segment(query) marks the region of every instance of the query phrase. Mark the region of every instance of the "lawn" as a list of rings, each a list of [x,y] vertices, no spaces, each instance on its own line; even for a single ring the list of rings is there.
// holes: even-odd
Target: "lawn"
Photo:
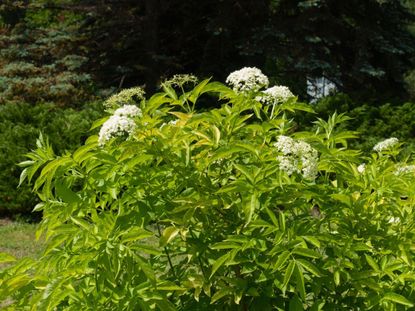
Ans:
[[[19,259],[25,257],[30,257],[34,258],[39,255],[41,250],[42,242],[36,241],[35,234],[37,228],[37,224],[31,224],[20,222],[15,222],[8,219],[0,219],[0,252],[4,252],[9,254]],[[0,269],[5,266],[0,264]]]

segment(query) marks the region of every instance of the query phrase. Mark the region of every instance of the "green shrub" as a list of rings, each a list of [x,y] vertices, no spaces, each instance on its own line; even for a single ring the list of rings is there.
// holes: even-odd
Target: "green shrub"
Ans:
[[[347,127],[352,128],[359,133],[359,137],[355,140],[350,142],[351,147],[361,150],[368,153],[376,142],[392,136],[405,141],[407,153],[410,151],[415,151],[415,116],[414,103],[404,103],[400,105],[385,104],[376,106],[365,104],[359,104],[352,101],[347,95],[339,94],[339,95],[325,98],[316,103],[313,107],[318,117],[326,119],[335,112],[341,113],[345,112],[351,119],[340,127],[344,129]],[[306,116],[302,115],[297,118],[300,127],[312,130],[312,124],[314,116]]]
[[[29,154],[22,176],[31,179],[36,172],[41,171],[33,186],[43,201],[35,208],[44,212],[40,233],[46,233],[47,246],[39,261],[23,260],[0,273],[0,297],[12,302],[11,309],[56,310],[397,310],[408,310],[415,302],[414,261],[414,216],[415,198],[413,157],[408,162],[400,158],[401,144],[394,138],[378,143],[368,158],[346,147],[347,140],[355,136],[354,132],[339,131],[337,127],[349,118],[335,113],[327,121],[317,120],[317,132],[295,132],[287,114],[299,110],[311,111],[309,106],[297,103],[286,89],[260,90],[268,81],[254,70],[246,70],[229,78],[235,90],[216,82],[203,81],[186,93],[177,93],[172,84],[163,84],[164,91],[140,102],[140,106],[112,107],[111,116],[95,123],[102,126],[98,136],[91,136],[84,145],[72,153],[56,156],[46,142],[38,139],[38,149]],[[197,100],[204,93],[218,94],[223,106],[207,112],[196,112]],[[2,254],[2,261],[13,261],[9,255]]]
[[[21,171],[17,164],[25,158],[24,154],[35,148],[35,141],[40,132],[45,133],[53,145],[56,152],[62,153],[66,150],[72,151],[83,143],[86,137],[86,134],[91,125],[93,120],[99,116],[101,109],[101,103],[92,103],[84,106],[82,110],[77,110],[58,107],[53,104],[39,104],[34,106],[30,104],[21,103],[0,105],[0,214],[14,215],[20,213],[28,214],[33,208],[34,204],[37,200],[36,195],[32,193],[29,186],[24,184],[19,188],[17,188]]]

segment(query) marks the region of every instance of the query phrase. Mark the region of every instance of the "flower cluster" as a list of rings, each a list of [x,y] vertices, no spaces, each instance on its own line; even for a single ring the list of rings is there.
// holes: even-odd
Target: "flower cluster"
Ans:
[[[401,166],[396,169],[395,174],[396,175],[402,175],[410,173],[414,173],[415,171],[415,165],[404,165],[406,166]]]
[[[135,87],[131,88],[125,89],[118,93],[113,95],[104,102],[104,106],[108,109],[113,109],[122,106],[131,104],[135,104],[137,101],[141,101],[145,99],[144,94],[145,96],[145,91],[140,87]]]
[[[385,150],[389,149],[396,145],[399,142],[397,138],[393,137],[388,139],[387,139],[376,144],[373,148],[374,151],[381,152]]]
[[[257,100],[267,104],[273,104],[286,102],[286,101],[291,98],[295,96],[294,95],[287,86],[274,86],[270,88],[269,88],[264,91],[263,91],[261,95],[257,97]]]
[[[257,91],[263,87],[268,87],[269,83],[268,77],[263,74],[258,68],[252,67],[245,67],[233,72],[227,77],[226,82],[227,83],[232,86],[234,91],[238,93],[248,92],[253,91]]]
[[[127,105],[117,109],[114,113],[103,125],[100,130],[99,135],[98,141],[100,146],[102,146],[113,137],[120,136],[126,134],[131,135],[134,131],[136,127],[136,123],[134,122],[133,117],[142,116],[141,109],[135,106],[131,105]]]
[[[174,75],[171,79],[165,80],[162,84],[166,85],[173,86],[183,87],[186,83],[195,84],[198,82],[198,78],[195,76],[191,74],[176,74],[178,75]]]
[[[357,171],[361,174],[363,174],[366,169],[366,163],[364,163],[360,164],[357,168]]]
[[[117,109],[114,114],[116,116],[121,116],[119,117],[125,116],[123,117],[128,117],[132,118],[138,116],[142,116],[142,112],[141,109],[134,105],[126,105],[122,107]]]
[[[287,136],[280,135],[277,141],[274,145],[277,149],[277,150],[283,154],[277,157],[277,159],[280,162],[279,166],[281,170],[285,171],[288,175],[292,175],[294,173],[302,173],[303,177],[307,179],[315,179],[318,171],[318,152],[307,143],[303,141],[297,141]]]

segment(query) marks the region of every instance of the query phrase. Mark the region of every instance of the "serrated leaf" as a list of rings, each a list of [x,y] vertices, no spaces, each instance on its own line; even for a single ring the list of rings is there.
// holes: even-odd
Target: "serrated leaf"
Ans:
[[[211,249],[219,250],[222,249],[232,249],[241,247],[241,245],[235,242],[227,241],[222,241],[224,242],[220,242],[213,244],[215,245],[210,246]]]
[[[124,243],[127,242],[131,242],[147,238],[153,236],[153,233],[142,228],[138,227],[133,227],[124,234],[122,236],[122,240]]]
[[[285,294],[285,291],[293,273],[295,266],[295,261],[291,261],[288,266],[285,272],[284,277],[284,278],[282,286],[282,290]]]
[[[175,238],[179,232],[179,229],[175,227],[172,226],[165,229],[164,230],[161,237],[160,238],[160,246],[163,247],[165,246]]]
[[[255,184],[255,179],[253,175],[249,170],[248,168],[242,165],[236,164],[234,162],[234,167],[239,171],[246,177],[251,184]]]
[[[318,277],[322,277],[323,275],[319,268],[312,263],[304,259],[296,259],[297,262],[305,269],[309,272]]]
[[[305,289],[304,278],[301,266],[297,263],[295,267],[294,271],[296,282],[296,286],[298,293],[299,291],[300,297],[304,300],[305,300],[306,294]]]
[[[320,241],[316,238],[312,236],[302,236],[303,240],[304,239],[308,242],[314,245],[315,247],[320,248],[321,246],[321,245]]]
[[[290,255],[290,252],[288,251],[284,251],[279,255],[277,260],[273,267],[273,271],[279,270],[284,264],[286,262]]]
[[[294,248],[292,252],[293,254],[297,254],[305,257],[314,258],[319,258],[320,256],[321,255],[317,252],[313,250],[305,248],[297,247],[295,248]]]
[[[61,183],[57,182],[55,184],[55,188],[57,196],[61,198],[65,203],[79,203],[81,202],[81,198],[78,195],[65,185]]]
[[[371,267],[376,271],[379,271],[379,267],[377,263],[375,261],[370,255],[366,254],[365,255],[366,260]]]
[[[285,215],[283,211],[280,211],[279,214],[279,223],[281,231],[285,231],[286,227],[285,222]]]
[[[265,209],[265,210],[270,218],[272,222],[275,226],[279,228],[279,224],[276,215],[275,217],[275,213],[271,211],[267,206]]]
[[[210,304],[212,304],[224,297],[231,294],[232,292],[232,290],[228,288],[223,288],[218,291],[212,296]]]
[[[399,304],[404,305],[411,307],[415,306],[414,305],[412,302],[403,296],[399,294],[393,292],[389,292],[385,294],[383,298],[385,300],[391,301]]]
[[[245,223],[248,224],[250,223],[255,210],[258,210],[260,204],[256,193],[253,193],[249,202],[245,205],[244,209],[245,217]]]
[[[337,287],[340,283],[340,273],[337,269],[334,273],[333,278],[334,276],[334,282]]]
[[[220,257],[216,260],[212,266],[212,269],[210,277],[211,278],[215,273],[229,258],[231,254],[230,253],[226,253],[226,254]]]

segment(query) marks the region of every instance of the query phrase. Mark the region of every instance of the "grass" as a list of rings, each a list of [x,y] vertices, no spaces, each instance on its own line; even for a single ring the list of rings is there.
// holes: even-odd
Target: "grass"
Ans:
[[[37,228],[37,224],[31,224],[19,222],[14,222],[7,219],[0,219],[0,252],[8,253],[18,259],[26,257],[36,258],[40,254],[42,246],[42,241],[37,242],[35,237],[35,233]],[[0,270],[6,266],[6,264],[0,264]]]
[[[28,257],[35,258],[39,256],[42,249],[42,241],[36,241],[35,235],[37,227],[37,225],[20,222],[14,222],[8,219],[0,219],[0,253],[3,252],[13,256],[17,259]],[[0,309],[8,307],[13,301],[9,299],[0,302]],[[0,263],[0,271],[3,269],[8,267],[12,263]]]

